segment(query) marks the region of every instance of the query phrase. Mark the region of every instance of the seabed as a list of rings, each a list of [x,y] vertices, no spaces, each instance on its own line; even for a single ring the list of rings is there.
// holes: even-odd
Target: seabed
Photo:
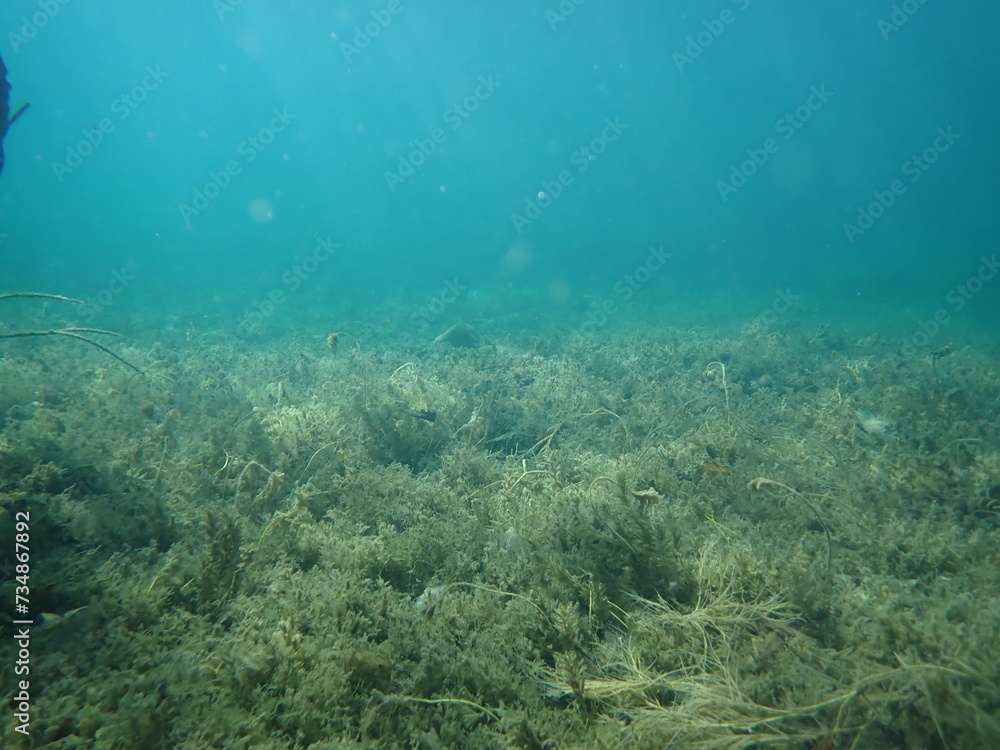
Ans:
[[[13,539],[15,512],[31,513],[32,607],[46,614],[32,630],[30,741],[3,722],[4,747],[101,748],[767,748],[1000,748],[1000,381],[996,356],[966,345],[930,347],[906,357],[889,338],[852,335],[831,325],[704,329],[610,322],[605,329],[534,333],[464,311],[416,330],[388,330],[358,321],[254,332],[194,329],[181,320],[107,344],[143,374],[91,347],[58,339],[6,342],[0,351],[0,538]],[[433,340],[455,323],[468,323],[460,344]],[[15,581],[6,575],[0,597],[13,601]],[[14,642],[4,638],[3,664],[14,663]],[[3,670],[4,692],[13,691],[11,670]]]

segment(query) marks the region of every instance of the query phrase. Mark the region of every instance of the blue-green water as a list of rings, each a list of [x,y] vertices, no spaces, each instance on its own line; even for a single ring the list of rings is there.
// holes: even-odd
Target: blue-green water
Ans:
[[[756,0],[668,5],[579,2],[514,4],[255,2],[49,2],[7,3],[0,46],[12,86],[11,106],[32,105],[5,137],[7,161],[0,183],[0,288],[61,293],[93,301],[109,324],[152,305],[162,314],[207,316],[235,326],[275,289],[287,294],[271,323],[292,330],[297,307],[350,304],[355,318],[407,318],[452,281],[473,290],[516,289],[538,301],[538,314],[583,325],[596,297],[654,309],[681,300],[688,311],[719,297],[737,319],[771,304],[778,288],[802,296],[799,310],[837,325],[878,310],[890,334],[910,334],[943,307],[949,315],[947,338],[994,331],[1000,296],[987,262],[996,251],[998,70],[995,43],[999,11],[987,2],[769,3]],[[639,278],[627,300],[615,293],[615,283],[645,264],[651,247],[661,247],[670,259]],[[945,298],[977,273],[981,280],[960,311]],[[410,307],[385,311],[387,297],[405,299]],[[317,236],[338,247],[316,256]]]
[[[0,726],[0,746],[130,748],[764,748],[1000,748],[1000,379],[998,375],[997,9],[981,1],[652,3],[557,0],[539,3],[178,1],[12,0],[0,12],[0,49],[11,89],[6,125],[0,208],[0,694],[15,697]]]

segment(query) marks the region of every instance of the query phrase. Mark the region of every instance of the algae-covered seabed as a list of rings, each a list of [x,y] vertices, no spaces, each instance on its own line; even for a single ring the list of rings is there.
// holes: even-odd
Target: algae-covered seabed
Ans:
[[[50,338],[5,342],[0,354],[0,496],[3,538],[12,550],[14,511],[31,511],[32,598],[37,610],[70,617],[32,630],[32,747],[169,748],[760,748],[975,748],[1000,746],[1000,385],[995,354],[963,345],[902,357],[889,339],[848,334],[831,326],[752,325],[727,331],[627,324],[624,315],[600,329],[509,333],[502,320],[470,319],[482,337],[475,349],[431,342],[453,319],[422,328],[353,324],[252,336],[175,325],[108,344],[147,371],[144,378],[82,342]],[[3,639],[3,692],[12,693],[13,640]],[[3,745],[23,746],[8,714],[3,723]],[[339,327],[347,332],[331,350],[325,339]],[[8,568],[0,597],[14,599]]]

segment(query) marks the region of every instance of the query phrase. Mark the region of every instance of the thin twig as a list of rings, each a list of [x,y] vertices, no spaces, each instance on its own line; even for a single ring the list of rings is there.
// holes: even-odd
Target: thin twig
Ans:
[[[718,366],[721,370],[721,384],[724,391],[727,414],[731,414],[730,409],[730,403],[728,387],[726,381],[726,370],[724,362],[714,361],[708,364],[705,371],[705,377],[714,376],[713,366]]]
[[[23,103],[9,120],[7,124],[7,129],[27,110],[31,103]]]
[[[101,329],[81,328],[68,328],[66,329],[56,329],[41,331],[25,331],[0,334],[0,339],[58,335],[70,337],[82,341],[103,351],[141,375],[147,375],[144,371],[123,358],[102,344],[79,334],[80,332],[97,333],[118,336],[119,334]]]
[[[826,536],[827,546],[827,556],[826,579],[829,580],[831,571],[832,561],[832,537],[828,527],[816,507],[801,493],[789,486],[781,482],[763,477],[758,477],[749,482],[748,487],[755,491],[761,491],[767,488],[777,488],[784,489],[800,499],[813,513],[824,532]]]
[[[39,298],[70,302],[77,304],[86,304],[85,301],[60,295],[42,293],[24,292],[19,293],[8,293],[0,294],[0,300],[12,298]]]
[[[103,351],[139,374],[146,375],[144,371],[123,358],[102,344],[82,335],[84,333],[99,334],[117,336],[121,335],[114,332],[101,329],[78,327],[61,328],[42,331],[26,331],[0,334],[0,339],[4,339],[58,335],[66,336],[80,340]],[[0,293],[0,299],[23,298],[49,299],[77,304],[87,304],[82,300],[54,294],[28,292]]]

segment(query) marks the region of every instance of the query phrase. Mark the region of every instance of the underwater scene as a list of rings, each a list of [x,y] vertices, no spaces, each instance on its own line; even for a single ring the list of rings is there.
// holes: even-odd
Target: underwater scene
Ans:
[[[1000,747],[1000,98],[1000,8],[983,0],[711,0],[707,2],[368,0],[8,0],[0,11],[0,688],[0,748],[176,750],[603,749],[977,750]]]

